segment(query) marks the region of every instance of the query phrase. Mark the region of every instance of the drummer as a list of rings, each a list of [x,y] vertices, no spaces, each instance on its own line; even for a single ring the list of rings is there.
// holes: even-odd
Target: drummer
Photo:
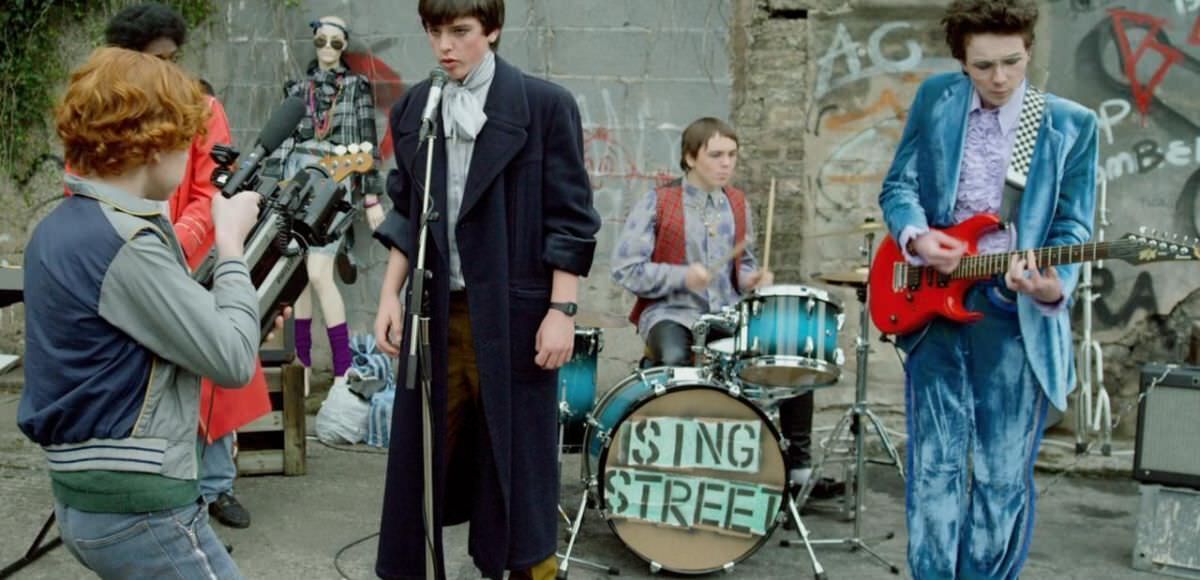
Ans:
[[[613,251],[612,279],[638,297],[630,317],[647,346],[643,366],[692,366],[692,327],[703,314],[720,312],[723,308],[737,304],[743,293],[774,283],[772,272],[759,269],[754,252],[754,232],[748,203],[742,191],[729,185],[737,165],[738,139],[733,129],[721,120],[707,116],[693,122],[683,131],[680,164],[684,177],[648,192],[631,210]],[[780,410],[782,432],[790,441],[788,457],[790,483],[802,486],[811,474],[810,448],[813,401],[811,391],[784,402]],[[813,491],[814,498],[830,495],[821,485]],[[714,327],[707,336],[721,339],[722,333]]]

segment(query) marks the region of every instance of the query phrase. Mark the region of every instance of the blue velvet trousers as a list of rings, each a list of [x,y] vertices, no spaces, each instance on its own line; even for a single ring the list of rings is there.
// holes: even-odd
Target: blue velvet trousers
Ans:
[[[1033,469],[1049,404],[1028,363],[1015,311],[988,297],[996,288],[984,282],[967,294],[966,307],[986,314],[982,321],[965,325],[939,319],[910,348],[906,364],[907,456],[908,479],[906,486],[909,567],[914,580],[967,579],[1016,580],[1027,557],[1034,524],[1035,500]]]

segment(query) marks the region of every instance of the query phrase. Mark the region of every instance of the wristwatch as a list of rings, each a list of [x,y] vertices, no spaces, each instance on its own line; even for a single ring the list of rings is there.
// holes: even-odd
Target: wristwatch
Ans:
[[[549,308],[562,312],[569,317],[575,316],[578,310],[578,305],[574,302],[549,302]]]

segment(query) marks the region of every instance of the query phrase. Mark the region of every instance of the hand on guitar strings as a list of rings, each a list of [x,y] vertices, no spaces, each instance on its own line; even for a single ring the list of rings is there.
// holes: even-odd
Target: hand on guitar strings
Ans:
[[[1034,251],[1030,250],[1023,256],[1017,252],[1011,256],[1009,268],[1005,275],[1006,286],[1011,290],[1029,295],[1041,302],[1048,303],[1057,303],[1062,297],[1062,286],[1056,268],[1052,266],[1048,267],[1043,271],[1039,270]]]
[[[912,241],[912,248],[915,254],[924,259],[927,264],[943,274],[949,274],[957,268],[962,257],[968,249],[967,243],[938,230],[931,230],[927,232],[917,236]]]

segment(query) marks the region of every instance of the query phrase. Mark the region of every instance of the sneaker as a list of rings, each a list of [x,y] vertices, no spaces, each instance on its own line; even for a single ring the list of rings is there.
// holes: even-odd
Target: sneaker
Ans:
[[[810,498],[820,500],[836,498],[842,496],[845,492],[845,483],[836,481],[830,478],[821,477],[813,486],[809,496]]]
[[[231,493],[222,493],[208,507],[210,515],[219,522],[229,527],[242,529],[250,527],[251,522],[251,516],[238,500]]]

